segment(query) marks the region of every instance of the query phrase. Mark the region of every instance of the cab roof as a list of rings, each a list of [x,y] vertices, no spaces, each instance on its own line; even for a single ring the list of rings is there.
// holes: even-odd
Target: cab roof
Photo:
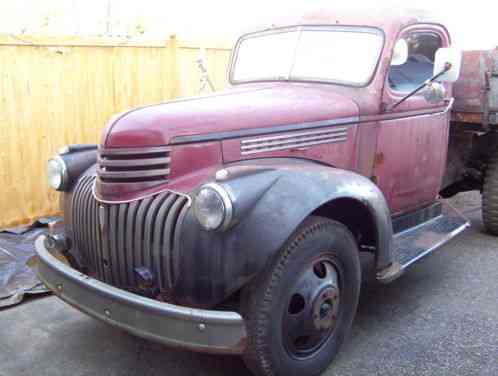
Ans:
[[[386,35],[391,36],[404,27],[419,23],[431,23],[442,24],[429,15],[427,12],[418,10],[406,10],[402,11],[398,10],[386,9],[343,10],[327,8],[318,8],[298,14],[294,14],[281,18],[271,25],[273,27],[281,27],[295,25],[341,25],[354,26],[373,27],[378,28],[384,31]]]

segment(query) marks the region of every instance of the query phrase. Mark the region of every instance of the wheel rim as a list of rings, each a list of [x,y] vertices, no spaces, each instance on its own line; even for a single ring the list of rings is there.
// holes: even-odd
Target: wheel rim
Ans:
[[[320,257],[305,267],[292,287],[290,297],[286,306],[282,328],[284,345],[289,354],[296,358],[307,358],[318,352],[333,334],[340,313],[340,298],[339,275],[337,267],[332,257]]]

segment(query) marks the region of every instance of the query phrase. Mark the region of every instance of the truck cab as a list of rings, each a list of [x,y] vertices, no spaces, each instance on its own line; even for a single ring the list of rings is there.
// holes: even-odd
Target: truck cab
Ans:
[[[70,145],[49,161],[50,185],[61,192],[65,223],[50,234],[37,240],[40,279],[62,299],[90,315],[142,337],[169,345],[203,352],[241,354],[249,368],[257,375],[316,375],[330,365],[354,320],[361,286],[360,251],[374,254],[377,280],[392,283],[414,263],[465,230],[469,221],[440,197],[471,189],[482,189],[489,199],[487,227],[496,233],[498,157],[495,128],[474,126],[474,137],[463,158],[460,147],[452,148],[452,134],[467,126],[469,122],[452,123],[453,83],[458,79],[462,54],[451,46],[450,36],[444,25],[412,16],[363,17],[323,11],[308,14],[241,37],[234,48],[229,71],[230,89],[218,93],[137,108],[114,117],[105,128],[99,145]]]

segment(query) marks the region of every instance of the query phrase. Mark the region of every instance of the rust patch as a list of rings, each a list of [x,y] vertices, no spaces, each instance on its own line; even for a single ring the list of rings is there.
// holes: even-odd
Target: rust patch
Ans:
[[[379,152],[375,154],[374,165],[375,166],[377,166],[383,164],[384,160],[384,154],[383,152]]]
[[[480,113],[475,113],[457,112],[453,112],[451,118],[452,121],[470,123],[481,124],[482,122],[482,118]]]
[[[240,341],[234,346],[234,350],[237,352],[243,353],[246,349],[248,344],[248,339],[246,335],[240,339]]]

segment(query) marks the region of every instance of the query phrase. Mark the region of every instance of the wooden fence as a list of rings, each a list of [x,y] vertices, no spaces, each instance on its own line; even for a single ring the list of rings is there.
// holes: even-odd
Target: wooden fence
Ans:
[[[201,48],[205,48],[209,74],[217,90],[225,86],[227,69],[230,53],[230,46],[177,41],[174,37],[161,41],[138,42],[120,39],[98,38],[41,38],[21,36],[0,35],[0,187],[0,228],[29,221],[41,216],[58,213],[58,194],[47,186],[46,171],[47,160],[62,146],[73,143],[98,143],[103,127],[112,115],[136,106],[164,101],[175,98],[200,94],[200,73],[197,62]]]

